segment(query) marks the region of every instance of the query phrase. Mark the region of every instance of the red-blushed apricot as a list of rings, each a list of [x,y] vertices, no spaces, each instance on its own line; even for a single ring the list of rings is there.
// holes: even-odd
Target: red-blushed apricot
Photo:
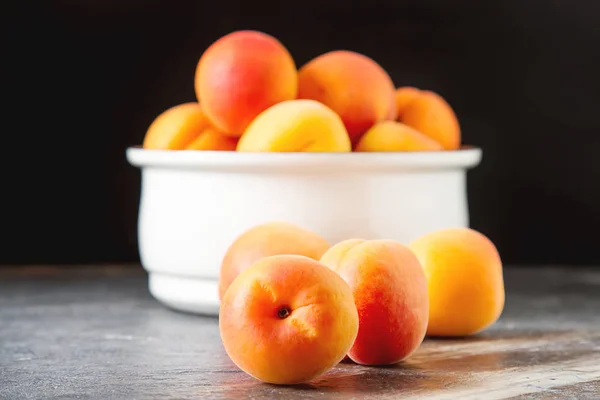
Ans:
[[[325,105],[313,100],[290,100],[274,105],[259,115],[248,127],[238,142],[237,150],[243,152],[351,152],[351,144],[346,130],[343,123],[338,115]]]
[[[204,130],[210,127],[210,123],[199,104],[193,102],[178,105],[170,108],[163,112],[152,122],[147,131],[143,143],[143,148],[148,149],[175,150],[182,150],[188,147],[200,134]]]
[[[244,232],[236,238],[227,250],[220,269],[219,284],[219,295],[222,299],[228,287],[238,274],[260,259],[268,256],[289,254],[305,256],[317,260],[325,253],[330,246],[326,240],[317,234],[307,229],[291,223],[275,221],[255,226]]]
[[[195,85],[196,94],[208,117],[218,130],[230,135],[239,137],[254,118],[269,107],[282,101],[294,99],[297,94],[297,71],[293,58],[285,47],[275,38],[262,32],[252,31],[236,31],[216,40],[201,56],[196,70]]]
[[[419,259],[424,269],[428,282],[429,304],[429,326],[426,334],[433,336],[462,336],[471,335],[481,331],[495,322],[499,317],[503,309],[505,298],[501,259],[494,244],[482,234],[469,228],[454,228],[431,232],[413,241],[409,246]]]
[[[369,57],[355,52],[339,50],[326,53],[315,58],[299,69],[298,77],[299,81],[298,92],[298,98],[316,100],[328,106],[340,116],[353,143],[375,123],[385,119],[393,119],[395,115],[394,99],[395,91],[393,83],[390,77],[382,67]]]
[[[428,303],[427,284],[423,270],[417,258],[408,248],[397,242],[388,240],[373,240],[349,239],[333,246],[321,257],[321,262],[335,271],[347,282],[352,290],[359,317],[359,333],[348,355],[356,363],[367,365],[384,365],[397,363],[409,357],[421,344],[426,332],[428,320]]]
[[[306,382],[320,375],[340,362],[349,350],[357,335],[358,327],[358,316],[350,288],[340,276],[315,260],[303,256],[282,255],[263,258],[241,273],[232,283],[225,295],[220,309],[219,322],[220,333],[227,354],[238,367],[250,375],[264,382],[276,384],[293,384]]]
[[[402,151],[434,151],[443,150],[442,146],[436,141],[414,129],[402,123],[393,121],[384,121],[378,123],[366,132],[360,139],[355,148],[355,151],[362,152],[379,152]]]
[[[340,242],[336,244],[327,250],[321,257],[320,262],[334,270],[336,270],[339,262],[345,255],[348,251],[357,245],[366,241],[362,239],[354,238],[356,239],[348,239]]]
[[[201,132],[199,136],[187,147],[187,150],[210,150],[233,151],[236,149],[237,143],[237,139],[218,132],[210,127]]]

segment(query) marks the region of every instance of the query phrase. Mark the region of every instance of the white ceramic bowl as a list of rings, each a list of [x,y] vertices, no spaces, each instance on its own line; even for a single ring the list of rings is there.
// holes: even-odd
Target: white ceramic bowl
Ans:
[[[457,151],[401,153],[253,153],[194,151],[170,151],[129,148],[127,152],[128,161],[142,170],[142,180],[138,230],[139,248],[142,265],[149,273],[149,289],[154,297],[169,307],[195,313],[217,315],[219,306],[217,283],[221,261],[227,248],[238,235],[257,224],[276,220],[295,223],[319,233],[332,244],[348,238],[391,239],[405,243],[427,232],[448,227],[464,227],[469,225],[466,191],[466,170],[479,164],[482,150],[468,147]]]

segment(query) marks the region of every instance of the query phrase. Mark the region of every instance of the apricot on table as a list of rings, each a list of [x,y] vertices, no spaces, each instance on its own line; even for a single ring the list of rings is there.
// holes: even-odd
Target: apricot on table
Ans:
[[[248,127],[238,142],[237,150],[244,152],[351,152],[351,143],[343,123],[339,116],[329,108],[323,104],[313,100],[289,100],[275,105],[261,113]]]
[[[199,104],[195,102],[191,102],[178,105],[170,108],[163,112],[152,122],[147,131],[143,143],[143,148],[148,149],[175,150],[182,150],[186,148],[206,129],[210,127],[210,123]]]
[[[212,128],[207,128],[201,132],[199,136],[187,147],[187,150],[211,150],[234,151],[236,148],[238,140],[230,136],[218,132]]]
[[[195,89],[197,97],[210,120],[218,130],[238,138],[254,118],[263,111],[273,105],[282,101],[294,99],[297,94],[297,72],[294,60],[286,48],[276,38],[261,32],[245,30],[231,33],[220,38],[205,50],[198,63],[195,76]]]
[[[422,236],[408,245],[419,259],[427,276],[430,308],[429,313],[429,326],[427,332],[428,336],[461,336],[472,335],[483,330],[494,323],[500,316],[504,306],[505,297],[501,259],[494,244],[482,234],[469,228],[453,228],[433,232]]]
[[[307,229],[291,223],[274,221],[255,226],[247,230],[237,237],[227,250],[220,267],[219,286],[219,297],[222,299],[228,287],[238,274],[260,259],[268,256],[288,254],[293,255],[302,255],[318,261],[331,245],[326,240],[317,234]]]
[[[461,139],[461,129],[456,115],[454,111],[447,101],[439,95],[431,91],[421,91],[417,95],[412,91],[404,91],[404,94],[397,95],[397,107],[399,114],[399,121],[419,131],[440,143],[445,150],[455,150],[460,147]]]
[[[356,52],[339,50],[326,53],[315,58],[299,69],[298,76],[298,98],[316,100],[326,105],[340,115],[345,125],[351,140],[354,144],[361,135],[377,122],[387,119],[394,120],[396,112],[394,104],[395,89],[392,80],[386,71],[372,59]]]
[[[241,273],[232,283],[226,293],[220,308],[219,325],[221,336],[226,352],[234,363],[242,370],[261,381],[276,384],[293,384],[305,382],[320,375],[340,362],[349,350],[357,335],[358,327],[358,316],[350,288],[341,277],[317,261],[303,256],[281,255],[263,258]]]
[[[381,365],[394,364],[410,356],[421,344],[425,336],[428,320],[428,305],[427,282],[422,268],[417,258],[408,248],[397,242],[388,240],[372,240],[350,239],[336,244],[323,255],[320,262],[336,271],[351,287],[359,316],[359,328],[358,335],[348,355],[354,362],[365,365]]]
[[[360,152],[411,151],[435,151],[443,149],[441,145],[436,141],[416,130],[402,123],[393,121],[384,121],[378,123],[366,132],[360,139],[354,150]]]

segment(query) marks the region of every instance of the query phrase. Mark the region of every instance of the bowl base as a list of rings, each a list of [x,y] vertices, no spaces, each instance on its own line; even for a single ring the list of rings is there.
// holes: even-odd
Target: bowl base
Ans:
[[[177,310],[197,314],[213,316],[218,316],[220,303],[218,296],[218,281],[206,278],[199,278],[156,273],[149,273],[149,290],[156,299],[168,307]]]

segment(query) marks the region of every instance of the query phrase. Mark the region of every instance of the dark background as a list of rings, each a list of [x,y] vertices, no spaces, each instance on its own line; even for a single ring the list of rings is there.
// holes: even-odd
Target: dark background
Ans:
[[[497,245],[506,264],[600,264],[600,2],[595,0],[459,1],[360,1],[339,0],[269,1],[184,1],[50,0],[43,2],[18,1],[4,4],[2,31],[3,98],[11,104],[4,118],[2,229],[6,236],[0,251],[0,264],[137,261],[136,228],[140,173],[125,162],[125,147],[139,143],[153,118],[171,105],[194,100],[193,73],[202,51],[218,37],[238,29],[257,29],[274,35],[289,48],[298,66],[328,50],[349,49],[371,56],[389,72],[397,86],[412,85],[439,92],[453,105],[462,124],[464,143],[479,145],[485,151],[482,165],[468,174],[472,226],[489,236]]]

